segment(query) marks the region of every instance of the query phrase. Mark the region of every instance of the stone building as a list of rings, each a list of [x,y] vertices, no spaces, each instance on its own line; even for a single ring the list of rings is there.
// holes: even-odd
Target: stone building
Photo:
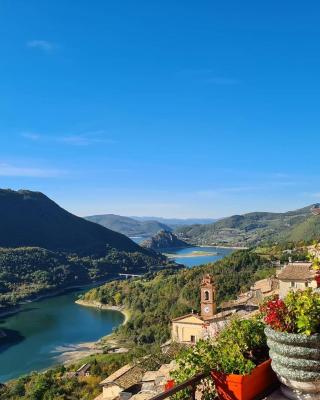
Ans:
[[[176,366],[176,362],[174,360],[169,364],[163,364],[158,370],[150,371],[146,371],[138,364],[128,364],[116,371],[100,383],[104,391],[94,400],[147,400],[161,393],[165,390],[165,386],[170,377],[170,373]]]
[[[311,262],[290,262],[284,266],[284,267],[277,271],[277,277],[279,281],[279,294],[282,299],[287,295],[289,291],[304,290],[309,287],[309,288],[316,289],[317,287],[317,282],[315,278],[317,274],[315,270],[313,270]]]
[[[258,281],[252,286],[248,292],[240,294],[237,299],[224,302],[220,305],[219,312],[217,312],[216,295],[216,286],[214,280],[210,275],[206,275],[203,279],[200,286],[201,296],[201,314],[192,313],[176,318],[172,320],[172,331],[171,333],[172,341],[191,345],[202,339],[206,339],[210,337],[214,337],[227,323],[232,316],[236,315],[242,318],[246,318],[256,313],[261,303],[265,297],[279,293],[279,281],[274,278],[269,278]]]
[[[198,340],[203,338],[205,325],[214,318],[217,309],[216,304],[216,287],[211,275],[206,275],[203,279],[200,286],[201,294],[201,314],[192,313],[176,318],[172,320],[172,341],[187,344],[195,344]]]
[[[200,314],[192,313],[176,318],[172,320],[172,330],[171,335],[172,341],[185,344],[194,344],[200,340],[215,336],[225,325],[227,321],[237,311],[236,309],[224,310],[217,312],[216,295],[216,286],[213,278],[209,275],[205,275],[201,283],[200,288],[201,295]]]
[[[139,392],[141,388],[141,381],[144,372],[142,368],[138,365],[131,364],[127,364],[109,376],[104,380],[100,382],[103,392],[94,400],[110,400],[121,399],[125,400],[135,394]]]

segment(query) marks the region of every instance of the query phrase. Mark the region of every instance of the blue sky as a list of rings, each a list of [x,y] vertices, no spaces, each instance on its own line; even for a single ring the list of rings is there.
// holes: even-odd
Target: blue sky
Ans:
[[[315,1],[209,1],[91,0],[66,1],[62,0],[1,0],[0,5],[0,44],[1,48],[0,81],[0,187],[17,189],[24,188],[42,191],[69,210],[79,215],[99,213],[117,213],[125,215],[153,215],[173,217],[217,217],[257,210],[284,210],[296,208],[320,201],[319,173],[320,135],[320,4]]]

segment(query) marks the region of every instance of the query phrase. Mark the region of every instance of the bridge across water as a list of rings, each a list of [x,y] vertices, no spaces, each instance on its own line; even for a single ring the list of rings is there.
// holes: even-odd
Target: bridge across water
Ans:
[[[144,275],[142,274],[138,274],[122,273],[117,274],[121,277],[125,277],[125,279],[131,278],[134,277],[141,277]]]

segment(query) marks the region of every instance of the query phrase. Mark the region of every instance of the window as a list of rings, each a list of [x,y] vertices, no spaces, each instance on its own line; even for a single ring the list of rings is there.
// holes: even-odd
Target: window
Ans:
[[[209,300],[209,291],[205,291],[204,294],[204,300]]]
[[[309,283],[307,282],[305,282],[305,287],[307,288]]]
[[[196,343],[196,337],[193,335],[191,335],[190,339],[191,343]]]
[[[295,282],[292,281],[290,285],[291,288],[294,288],[295,286]]]

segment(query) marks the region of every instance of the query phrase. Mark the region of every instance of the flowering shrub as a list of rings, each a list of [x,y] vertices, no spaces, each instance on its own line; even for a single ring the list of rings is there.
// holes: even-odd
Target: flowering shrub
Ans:
[[[291,290],[286,297],[282,300],[277,296],[275,296],[265,302],[260,308],[265,323],[275,330],[278,331],[290,333],[299,333],[307,335],[318,333],[320,333],[320,294],[310,288],[306,290],[293,292]]]
[[[264,317],[264,322],[268,325],[273,329],[278,330],[276,331],[290,332],[292,328],[291,325],[292,323],[291,318],[288,313],[288,309],[284,301],[276,295],[266,301],[260,308],[261,313]]]

